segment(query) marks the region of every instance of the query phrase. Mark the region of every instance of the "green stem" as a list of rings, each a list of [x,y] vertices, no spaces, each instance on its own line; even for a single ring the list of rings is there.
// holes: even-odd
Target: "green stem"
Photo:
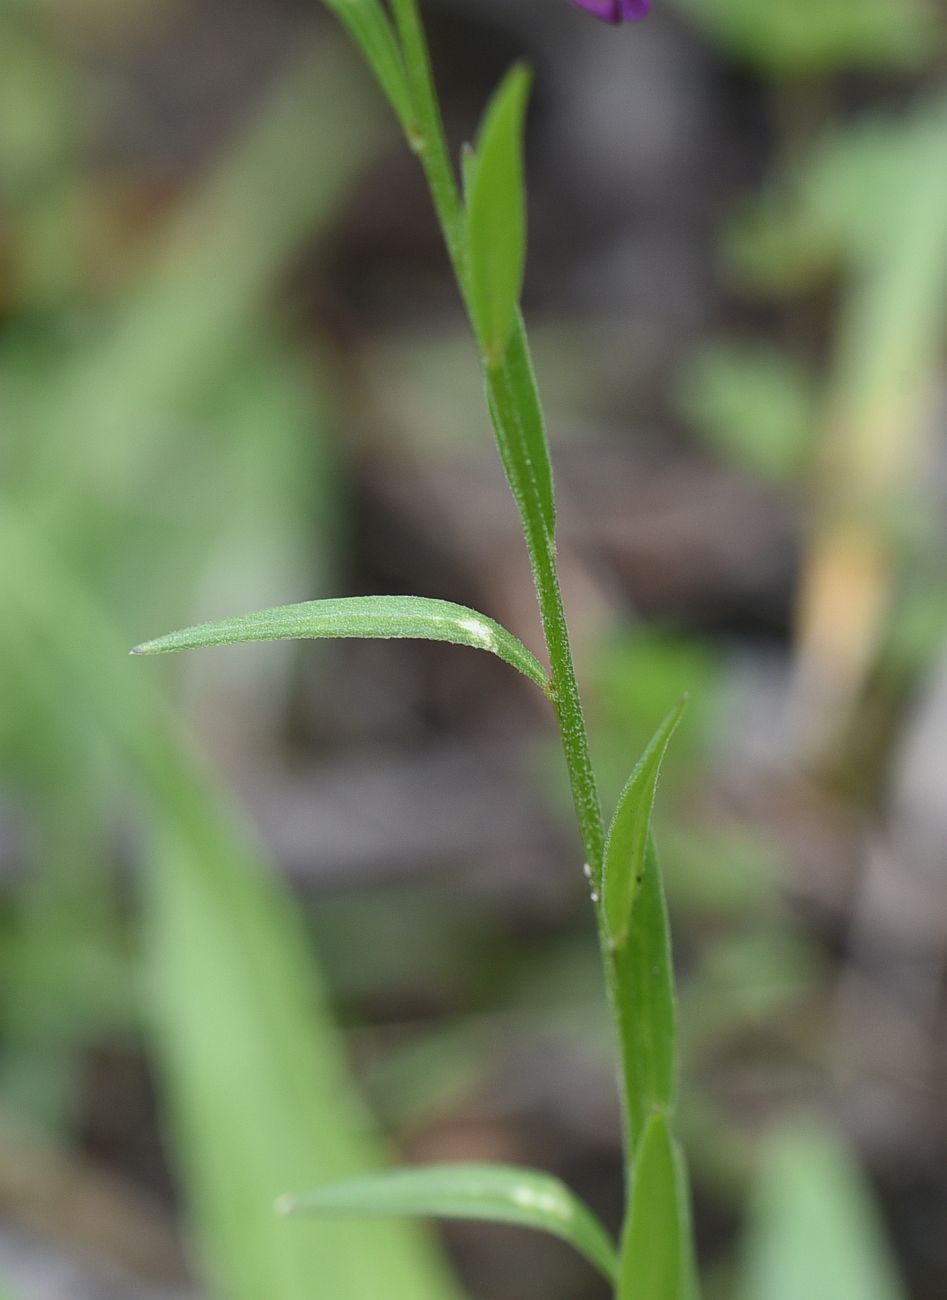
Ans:
[[[596,887],[600,894],[604,843],[604,827],[562,601],[554,539],[527,511],[521,509],[549,658],[554,689],[554,704],[585,853]],[[425,34],[417,0],[393,0],[393,9],[402,45],[418,135],[410,141],[422,164],[462,296],[467,300],[464,213],[455,173],[450,160]],[[505,359],[492,364],[484,363],[488,385],[502,412],[509,411],[515,419],[516,387]]]
[[[597,930],[607,998],[622,1062],[627,1061],[630,1045],[619,999],[619,973],[609,940],[603,905],[603,881],[605,828],[589,748],[588,737],[561,594],[554,531],[530,503],[518,500],[537,595],[553,684],[552,698],[595,903]],[[393,8],[403,49],[418,134],[410,140],[424,169],[461,295],[468,303],[464,211],[446,141],[425,35],[416,0],[393,0]],[[507,356],[499,361],[482,358],[489,391],[498,419],[515,422],[524,417],[520,408],[522,375],[513,376]],[[625,1069],[619,1071],[627,1172],[634,1159],[635,1107],[628,1089],[629,1076]],[[521,320],[516,324],[523,356],[529,356]],[[535,383],[530,371],[527,382]]]
[[[465,302],[467,298],[467,280],[465,246],[464,212],[455,173],[452,167],[435,85],[426,36],[416,0],[393,0],[392,7],[402,48],[415,122],[415,133],[408,136],[411,147],[418,156],[426,177],[454,271]]]
[[[635,1097],[631,1096],[632,1071],[628,1067],[634,1052],[634,1034],[621,1008],[619,958],[610,945],[603,900],[605,830],[561,593],[555,538],[555,520],[545,518],[535,491],[528,500],[521,499],[514,486],[533,574],[553,684],[552,698],[595,903],[598,939],[607,998],[623,1069],[619,1070],[627,1188],[628,1192],[639,1124]],[[418,0],[391,0],[403,49],[417,132],[409,141],[421,160],[463,301],[468,305],[465,214],[444,131]],[[505,357],[498,360],[481,356],[494,416],[508,429],[528,421],[530,403],[541,416],[523,325],[519,319]],[[522,463],[517,467],[531,489],[535,487],[534,467]],[[510,358],[518,354],[522,363],[514,369]]]
[[[604,846],[604,825],[589,749],[587,731],[574,666],[570,638],[561,595],[554,530],[547,527],[540,513],[527,503],[518,501],[537,594],[543,629],[550,663],[553,691],[552,699],[560,732],[581,838],[595,889],[601,893]],[[513,376],[508,359],[486,366],[487,383],[495,416],[501,423],[510,424],[518,420],[519,385],[523,382],[523,375]],[[516,328],[522,335],[515,342],[527,356],[522,323],[518,322]],[[527,382],[535,383],[530,371]]]

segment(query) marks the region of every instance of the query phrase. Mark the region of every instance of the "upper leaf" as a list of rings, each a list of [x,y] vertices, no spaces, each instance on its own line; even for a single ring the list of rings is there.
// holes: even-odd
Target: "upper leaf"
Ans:
[[[526,229],[523,165],[523,132],[530,81],[529,70],[517,65],[507,75],[488,106],[479,135],[474,157],[465,168],[467,195],[467,234],[470,307],[479,341],[490,363],[501,360],[512,334],[521,291],[525,263]]]
[[[407,638],[443,641],[489,651],[513,666],[547,692],[550,686],[541,664],[513,634],[491,619],[464,606],[445,601],[409,596],[373,596],[313,601],[276,607],[173,632],[135,647],[132,654],[156,654],[231,643],[291,639],[360,638],[386,639]]]
[[[613,1243],[596,1217],[559,1179],[547,1174],[505,1165],[472,1163],[444,1164],[395,1170],[321,1188],[305,1194],[283,1198],[277,1205],[281,1212],[343,1217],[377,1217],[402,1216],[485,1220],[537,1229],[562,1238],[582,1254],[611,1281],[615,1280],[617,1260]]]
[[[686,696],[668,715],[655,734],[635,768],[619,800],[606,842],[604,875],[604,905],[608,928],[613,947],[620,948],[627,942],[634,902],[643,877],[645,853],[660,768],[670,739],[680,720],[686,706]]]

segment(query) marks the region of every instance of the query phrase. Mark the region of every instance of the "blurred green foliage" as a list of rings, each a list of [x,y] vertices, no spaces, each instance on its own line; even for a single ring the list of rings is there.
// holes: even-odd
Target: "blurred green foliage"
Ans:
[[[739,1294],[747,1300],[795,1300],[802,1295],[815,1300],[903,1300],[904,1295],[879,1222],[859,1172],[838,1140],[819,1128],[796,1123],[768,1136],[752,1198],[743,1285]]]
[[[782,482],[798,480],[809,461],[816,422],[816,397],[813,380],[804,367],[784,352],[769,347],[720,344],[703,350],[679,376],[676,398],[681,415],[702,434],[714,451],[766,480]]]
[[[124,249],[119,265],[97,283],[80,210],[108,225],[108,188],[95,183],[76,153],[73,91],[81,102],[83,73],[26,13],[4,14],[0,50],[16,72],[1,79],[5,129],[0,132],[11,265],[0,365],[7,424],[4,515],[0,655],[11,690],[0,731],[4,787],[20,799],[26,826],[27,882],[4,907],[2,1103],[66,1138],[75,1121],[83,1050],[102,1041],[143,1042],[156,1066],[176,1170],[207,1279],[220,1297],[443,1297],[455,1294],[444,1268],[419,1234],[397,1226],[339,1231],[278,1221],[272,1202],[287,1186],[360,1172],[381,1158],[353,1092],[295,911],[241,823],[193,753],[183,727],[159,703],[127,647],[188,602],[255,603],[312,581],[314,539],[324,572],[332,554],[336,497],[317,369],[301,358],[274,316],[275,291],[286,264],[326,224],[376,145],[376,124],[350,68],[334,45],[301,55],[212,171]],[[117,844],[132,861],[144,948],[125,917],[128,884],[114,875]],[[317,129],[328,104],[347,105],[332,136]]]
[[[806,494],[803,592],[811,590],[797,629],[799,662],[812,672],[819,644],[838,636],[854,642],[843,662],[840,694],[798,699],[836,729],[858,731],[857,710],[873,707],[864,690],[873,664],[894,675],[902,688],[925,671],[944,645],[943,552],[933,514],[934,502],[917,477],[931,455],[932,409],[947,341],[947,122],[936,71],[913,103],[870,114],[842,110],[833,78],[870,67],[895,81],[910,67],[934,66],[944,47],[943,17],[937,5],[878,2],[755,6],[740,0],[678,4],[733,57],[768,77],[778,156],[766,185],[729,221],[724,240],[727,271],[738,296],[779,304],[784,345],[712,341],[680,370],[676,393],[677,409],[716,454],[757,476]],[[713,1183],[722,1199],[744,1186],[750,1169],[757,1169],[741,1283],[722,1273],[712,1293],[770,1300],[801,1296],[898,1298],[903,1294],[862,1178],[837,1141],[811,1125],[790,1126],[763,1142],[729,1122],[708,1095],[694,1097],[690,1112],[699,1176]],[[686,989],[681,1015],[695,1064],[706,1051],[717,1052],[738,1029],[772,1023],[827,978],[823,956],[785,919],[771,865],[748,892],[722,893],[717,935]],[[673,828],[665,836],[670,864],[681,863],[679,908],[701,908],[701,877],[725,862],[724,879],[745,858],[747,884],[768,855],[750,838],[712,845]],[[869,560],[861,575],[883,626],[833,600],[843,593],[823,581],[853,535]],[[854,748],[847,760],[865,763]]]
[[[844,68],[915,66],[929,59],[933,45],[944,39],[933,5],[921,0],[798,0],[791,4],[761,4],[753,0],[674,0],[678,8],[733,55],[772,77],[816,76]]]

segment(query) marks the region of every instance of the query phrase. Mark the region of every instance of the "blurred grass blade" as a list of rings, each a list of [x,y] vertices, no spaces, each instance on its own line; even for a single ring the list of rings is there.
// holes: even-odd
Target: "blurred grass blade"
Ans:
[[[380,110],[355,74],[358,65],[342,39],[322,39],[315,50],[302,33],[299,53],[286,66],[267,97],[206,176],[176,205],[130,265],[135,272],[124,292],[107,298],[52,366],[42,349],[36,352],[24,427],[43,431],[43,437],[19,439],[30,451],[30,488],[48,503],[49,527],[70,549],[72,529],[88,528],[94,505],[119,500],[148,509],[167,489],[153,481],[156,466],[196,456],[193,473],[207,476],[193,485],[205,508],[196,517],[203,529],[207,514],[224,516],[228,493],[203,488],[234,464],[231,444],[220,441],[215,460],[212,441],[195,433],[225,416],[207,410],[220,385],[245,375],[244,356],[251,349],[258,364],[267,340],[284,349],[283,333],[273,329],[269,313],[287,269],[301,249],[324,237],[381,141]],[[121,531],[121,547],[137,542],[134,529]],[[191,530],[184,527],[174,544],[185,549]],[[193,564],[174,563],[175,582]]]
[[[467,201],[467,241],[470,309],[481,346],[491,365],[501,360],[510,341],[518,308],[525,263],[526,227],[523,164],[523,132],[531,76],[526,68],[518,65],[508,73],[488,106],[476,146],[474,164],[465,167],[464,178],[469,190]]]
[[[634,1152],[653,1110],[672,1113],[675,1101],[677,1068],[676,1015],[669,925],[661,878],[653,838],[649,835],[644,854],[644,870],[626,945],[613,952],[621,1025],[622,1064],[627,1110],[626,1116],[628,1149]]]
[[[326,5],[348,30],[362,52],[405,131],[410,135],[413,129],[413,115],[410,92],[400,47],[384,8],[379,0],[325,0]]]
[[[692,1280],[686,1261],[689,1210],[684,1202],[684,1184],[680,1160],[666,1115],[659,1112],[652,1115],[645,1129],[634,1163],[631,1206],[623,1237],[619,1279],[618,1300],[692,1300]],[[797,1299],[807,1293],[799,1291]]]
[[[343,1179],[381,1163],[381,1153],[346,1071],[344,1050],[330,1018],[300,919],[277,875],[248,846],[248,837],[173,721],[122,651],[123,640],[48,546],[45,537],[6,501],[0,521],[0,540],[10,563],[0,566],[0,594],[12,617],[1,626],[4,649],[11,652],[16,678],[35,688],[39,713],[79,717],[120,760],[131,789],[139,795],[154,868],[146,873],[147,992],[155,1012],[150,1046],[156,1058],[175,1165],[209,1292],[218,1300],[351,1300],[453,1300],[458,1295],[437,1253],[412,1224],[314,1226],[310,1234],[294,1233],[272,1213],[273,1199],[288,1187],[314,1180]]]
[[[377,596],[314,601],[268,609],[180,630],[136,646],[133,653],[149,655],[234,643],[292,639],[359,638],[390,639],[408,638],[440,641],[490,651],[547,691],[547,677],[540,663],[521,642],[498,623],[466,607],[444,601],[408,596]]]
[[[335,1217],[378,1217],[401,1216],[484,1220],[536,1229],[560,1237],[588,1259],[611,1282],[616,1274],[616,1252],[608,1234],[590,1210],[557,1177],[517,1167],[480,1163],[436,1165],[395,1170],[318,1189],[300,1196],[282,1198],[278,1208],[283,1212]]]
[[[752,1201],[741,1300],[879,1300],[905,1300],[906,1292],[900,1284],[877,1213],[858,1170],[837,1140],[810,1126],[795,1125],[769,1138]]]
[[[620,797],[606,842],[604,877],[604,904],[610,939],[614,949],[620,949],[627,942],[634,904],[644,872],[644,859],[660,768],[670,740],[683,714],[687,702],[685,697],[668,715],[655,734],[635,768]]]
[[[286,1187],[318,1179],[340,1179],[380,1163],[368,1120],[345,1072],[342,1046],[331,1024],[322,989],[310,962],[300,920],[273,871],[265,871],[220,824],[195,790],[185,826],[155,827],[155,855],[148,876],[148,945],[159,1073],[176,1160],[212,1294],[222,1300],[352,1300],[381,1295],[388,1300],[453,1300],[456,1293],[438,1259],[412,1224],[313,1225],[308,1233],[295,1231],[273,1213],[273,1200]]]

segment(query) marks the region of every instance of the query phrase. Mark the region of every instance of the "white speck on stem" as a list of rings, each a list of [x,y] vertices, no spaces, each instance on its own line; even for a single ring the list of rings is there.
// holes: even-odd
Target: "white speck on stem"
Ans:
[[[274,1205],[274,1209],[277,1214],[283,1216],[292,1214],[296,1208],[296,1203],[292,1196],[288,1195],[282,1195],[275,1200]]]
[[[591,867],[589,863],[585,863],[582,868],[583,874],[587,880],[591,880],[592,876],[592,872]]]

